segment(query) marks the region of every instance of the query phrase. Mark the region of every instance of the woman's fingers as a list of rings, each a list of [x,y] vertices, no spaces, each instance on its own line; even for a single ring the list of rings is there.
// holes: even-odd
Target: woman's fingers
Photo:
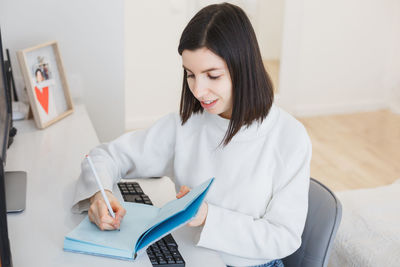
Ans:
[[[186,224],[189,226],[194,227],[204,225],[205,222],[208,214],[208,204],[205,202],[203,202],[196,215],[191,221]]]
[[[118,221],[122,220],[126,213],[126,211],[123,207],[118,200],[114,199],[111,202],[110,200],[110,204],[115,214],[115,219],[120,220]]]
[[[96,194],[91,200],[91,205],[89,211],[89,217],[90,221],[94,223],[102,230],[112,230],[119,229],[121,220],[126,213],[126,211],[119,202],[112,194],[107,192],[108,198],[110,199],[110,203],[112,208],[115,213],[115,219],[110,215],[106,204],[104,200],[101,196]]]
[[[120,208],[122,209],[114,210],[115,214],[115,221],[114,223],[116,226],[117,224],[119,229],[119,225],[126,213],[126,210],[122,207]]]
[[[97,208],[99,212],[98,215],[99,213],[100,222],[102,223],[111,224],[115,221],[114,220],[109,213],[108,209],[104,202],[103,201],[99,201],[98,203],[97,201]]]
[[[126,211],[118,201],[113,201],[112,200],[111,205],[115,214],[115,218],[113,224],[113,226],[116,228],[114,229],[118,229],[120,228],[120,224],[122,220],[126,213]]]
[[[182,197],[188,193],[189,191],[190,193],[190,188],[184,185],[182,186],[181,186],[180,190],[176,196],[178,199]]]
[[[100,200],[97,200],[92,204],[93,208],[93,215],[92,215],[94,223],[102,230],[114,230],[115,228],[114,224],[114,220],[109,213],[106,205],[105,202],[99,199]]]

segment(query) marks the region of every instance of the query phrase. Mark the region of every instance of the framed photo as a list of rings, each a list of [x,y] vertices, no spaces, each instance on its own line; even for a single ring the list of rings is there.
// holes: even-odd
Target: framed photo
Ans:
[[[53,41],[30,48],[25,49],[17,52],[18,58],[27,89],[29,99],[31,108],[36,124],[38,128],[45,128],[63,118],[67,116],[73,112],[73,106],[58,46],[57,42]]]

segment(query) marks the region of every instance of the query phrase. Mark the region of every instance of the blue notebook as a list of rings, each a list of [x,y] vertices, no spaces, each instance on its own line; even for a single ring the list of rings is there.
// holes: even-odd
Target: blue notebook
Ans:
[[[109,257],[126,260],[134,260],[140,254],[150,245],[179,227],[185,224],[195,216],[203,201],[214,179],[212,178],[202,184],[194,188],[182,198],[173,200],[169,202],[160,208],[149,205],[134,203],[122,203],[127,212],[122,221],[120,227],[120,231],[102,231],[86,217],[75,229],[65,236],[64,243],[64,249],[65,251]]]

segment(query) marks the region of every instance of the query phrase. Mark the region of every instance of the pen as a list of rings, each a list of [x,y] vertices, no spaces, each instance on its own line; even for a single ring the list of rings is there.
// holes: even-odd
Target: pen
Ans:
[[[94,166],[89,156],[90,155],[86,155],[86,159],[88,160],[89,164],[96,179],[97,183],[98,186],[100,190],[104,200],[108,208],[110,215],[114,218],[115,218],[115,214],[112,209],[109,201],[106,195],[103,187],[98,176]]]

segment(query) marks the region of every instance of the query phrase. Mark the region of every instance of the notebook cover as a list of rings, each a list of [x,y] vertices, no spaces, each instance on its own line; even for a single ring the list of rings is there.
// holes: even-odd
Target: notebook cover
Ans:
[[[64,250],[66,251],[114,258],[126,260],[133,260],[135,257],[135,252],[139,252],[159,239],[188,222],[191,218],[195,216],[208,190],[214,179],[212,178],[196,187],[182,198],[170,201],[161,208],[138,203],[131,203],[127,202],[121,203],[127,211],[121,223],[120,231],[102,231],[86,217],[80,224],[65,237],[64,242]]]

